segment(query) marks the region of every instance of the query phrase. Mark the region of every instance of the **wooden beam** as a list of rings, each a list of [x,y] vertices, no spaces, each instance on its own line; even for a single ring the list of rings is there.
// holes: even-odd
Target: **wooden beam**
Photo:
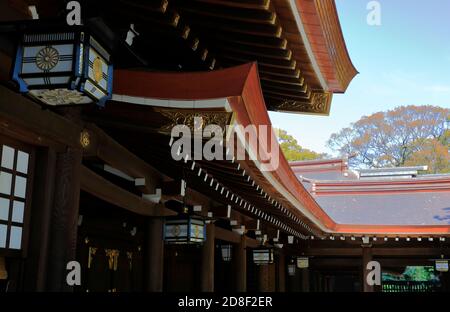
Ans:
[[[353,269],[355,270],[361,266],[361,262],[359,258],[352,257],[348,257],[332,258],[326,257],[328,258],[311,258],[310,263],[311,267],[315,269],[328,268],[340,268]],[[379,261],[383,270],[385,268],[394,268],[410,266],[421,266],[434,265],[432,258],[409,258],[411,257],[403,258],[380,258],[374,257],[374,260]]]
[[[238,234],[234,232],[218,227],[216,227],[215,231],[215,235],[216,239],[222,240],[228,242],[236,244],[239,244],[241,240],[241,235]]]
[[[149,1],[144,4],[138,3],[132,2],[134,1],[124,0],[118,0],[125,6],[129,6],[134,7],[140,10],[146,11],[150,11],[164,13],[166,12],[169,2],[168,0]]]
[[[163,182],[162,187],[162,194],[165,196],[181,196],[181,191],[182,187],[181,180],[171,180],[173,181],[169,181]]]
[[[253,249],[258,247],[259,245],[260,247],[260,242],[255,239],[250,238],[246,237],[246,246],[249,248],[253,248]]]
[[[20,0],[10,0],[6,1],[2,1],[0,19],[3,21],[8,20],[12,20],[31,19],[31,14],[29,10],[28,9],[28,5],[29,5],[28,1]]]
[[[450,248],[415,248],[401,247],[399,248],[373,248],[373,255],[376,256],[386,257],[393,256],[393,257],[398,256],[407,256],[428,257],[438,257],[442,254],[446,255],[450,255]]]
[[[243,222],[243,226],[244,224],[246,228],[246,230],[257,230],[258,222],[258,220],[256,219],[248,219]]]
[[[161,175],[156,170],[116,141],[95,125],[90,123],[85,125],[91,136],[91,144],[86,149],[86,155],[95,154],[100,159],[109,165],[117,169],[134,178],[145,178],[145,186],[139,187],[142,192],[146,194],[155,194],[157,186],[161,184]]]
[[[384,257],[404,257],[409,256],[426,257],[439,256],[442,254],[446,255],[450,255],[450,248],[424,248],[416,247],[418,248],[404,247],[396,247],[394,248],[373,248],[372,252],[373,256]],[[310,248],[303,250],[306,256],[330,257],[335,256],[351,257],[362,256],[362,248],[357,247],[355,248]]]
[[[221,240],[231,243],[238,244],[241,242],[243,236],[246,241],[246,246],[250,248],[255,248],[259,246],[259,242],[256,240],[252,238],[250,238],[244,235],[244,236],[239,235],[239,234],[232,231],[227,230],[220,227],[215,227],[215,238]]]
[[[82,130],[81,126],[71,122],[65,118],[55,113],[48,110],[44,110],[41,106],[22,95],[10,90],[4,86],[0,86],[0,127],[6,131],[10,129],[14,132],[20,129],[19,135],[23,137],[28,138],[27,142],[39,145],[46,145],[50,144],[49,140],[56,142],[63,145],[80,148],[80,134]]]
[[[205,40],[213,41],[217,40],[226,44],[229,43],[233,43],[247,45],[256,47],[260,47],[280,49],[286,49],[288,45],[286,39],[282,38],[268,37],[262,42],[259,37],[243,34],[239,34],[230,32],[223,31],[219,33],[206,33],[202,35]]]
[[[361,248],[309,248],[304,251],[305,256],[319,256],[317,257],[324,256],[362,256],[362,252]]]
[[[162,203],[171,200],[177,200],[181,202],[185,202],[187,205],[196,206],[201,206],[201,211],[196,211],[195,213],[202,216],[206,217],[211,209],[210,210],[212,201],[210,197],[206,196],[199,192],[191,188],[187,187],[185,193],[185,197],[183,198],[180,193],[181,189],[181,180],[176,180],[174,181],[164,182],[162,188]],[[214,213],[212,217],[215,217]]]
[[[176,213],[166,208],[159,204],[152,203],[119,187],[95,173],[83,165],[81,168],[81,188],[85,191],[105,201],[140,215],[149,216],[169,216],[176,215]]]
[[[194,0],[194,1],[202,3],[213,4],[220,6],[225,6],[234,8],[253,9],[267,10],[268,9],[270,4],[270,0],[260,0],[256,1],[240,0],[236,1],[218,0]]]
[[[182,10],[183,15],[190,19],[190,24],[195,27],[200,27],[206,31],[214,31],[218,33],[223,32],[230,32],[238,34],[243,34],[263,37],[272,37],[281,38],[283,32],[281,26],[274,24],[256,24],[246,21],[233,21],[232,23],[226,18],[214,16],[200,16],[194,12],[189,12],[186,10]]]
[[[202,3],[201,4],[191,3],[186,4],[186,0],[182,0],[177,2],[177,10],[180,11],[183,15],[192,19],[207,19],[216,18],[222,21],[226,21],[230,24],[237,22],[260,25],[262,27],[266,25],[277,25],[279,24],[275,13],[267,10],[248,8],[244,10],[241,8],[228,8],[223,6],[217,7]]]
[[[227,219],[228,217],[228,205],[219,205],[221,206],[217,206],[213,208],[212,207],[213,217],[216,218]],[[231,211],[230,214],[231,216]]]
[[[271,59],[292,60],[292,54],[291,50],[287,48],[277,47],[270,47],[253,45],[240,42],[236,42],[231,40],[225,40],[227,45],[218,45],[216,50],[222,52],[232,51],[233,52],[240,53],[252,56],[256,58],[261,57]]]
[[[417,266],[434,266],[434,262],[432,258],[426,258],[428,259],[422,258],[392,258],[388,259],[382,258],[375,258],[375,260],[379,261],[381,265],[382,269],[385,268],[396,267]],[[438,258],[440,257],[435,257]]]

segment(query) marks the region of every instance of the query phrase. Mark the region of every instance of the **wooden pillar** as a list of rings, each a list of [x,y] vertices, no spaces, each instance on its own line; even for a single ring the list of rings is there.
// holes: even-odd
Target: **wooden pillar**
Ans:
[[[367,275],[371,271],[367,270],[367,264],[371,261],[373,260],[372,253],[372,248],[370,247],[363,246],[362,249],[363,253],[362,254],[362,272],[363,282],[362,280],[363,287],[363,291],[366,292],[374,292],[374,286],[369,285],[367,282]]]
[[[240,243],[235,245],[234,262],[234,269],[236,276],[236,291],[243,292],[247,291],[247,259],[246,242],[246,238],[242,234]]]
[[[201,291],[206,292],[214,292],[214,273],[215,251],[215,227],[213,223],[206,225],[206,240],[202,248],[202,262],[201,275],[202,273],[201,280]]]
[[[324,278],[323,274],[319,271],[318,273],[317,271],[317,288],[319,292],[325,292],[324,282]]]
[[[260,265],[258,268],[259,273],[258,280],[258,290],[261,292],[266,292],[270,291],[269,284],[270,283],[269,278],[269,265]]]
[[[146,253],[147,257],[146,264],[147,279],[146,283],[147,287],[147,291],[152,292],[163,292],[164,255],[164,251],[163,228],[164,223],[163,218],[156,218],[149,218],[148,222],[147,233],[147,247]]]
[[[279,254],[277,266],[278,284],[278,292],[285,292],[286,290],[286,263],[285,258],[286,260],[285,254],[282,252],[279,253]]]
[[[300,270],[301,274],[302,291],[305,292],[310,292],[310,281],[309,268],[305,268]]]
[[[33,197],[32,201],[33,211],[30,222],[30,231],[27,257],[25,263],[24,286],[24,291],[45,291],[46,287],[49,242],[50,236],[50,231],[51,213],[53,201],[53,193],[54,187],[56,154],[55,151],[49,148],[37,149],[36,156],[36,164],[34,174]]]
[[[450,292],[450,273],[448,272],[441,272],[440,274],[441,284],[442,282],[442,287],[440,291],[443,292]]]
[[[54,201],[51,214],[49,262],[48,266],[49,270],[48,279],[48,290],[53,291],[73,291],[73,287],[68,285],[66,281],[67,272],[66,267],[68,262],[76,260],[77,236],[77,229],[79,210],[80,182],[80,178],[82,155],[82,151],[70,147],[63,153],[57,154],[56,161],[56,172],[54,196]]]

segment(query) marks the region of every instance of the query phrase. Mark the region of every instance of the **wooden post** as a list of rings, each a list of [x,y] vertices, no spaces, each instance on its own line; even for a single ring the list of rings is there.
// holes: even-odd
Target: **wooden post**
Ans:
[[[66,281],[67,272],[66,267],[68,262],[76,260],[77,234],[78,217],[79,213],[80,179],[80,174],[82,155],[82,151],[69,147],[66,152],[57,154],[56,161],[56,175],[53,208],[51,214],[51,222],[50,243],[48,273],[48,290],[53,291],[73,291],[73,287],[68,285]]]
[[[36,167],[34,175],[33,198],[33,215],[31,219],[30,226],[29,245],[27,257],[25,263],[24,286],[24,291],[45,291],[46,284],[48,257],[48,251],[50,235],[50,224],[51,212],[53,201],[53,193],[54,187],[56,154],[51,148],[43,149],[37,149],[36,158]]]
[[[163,292],[164,254],[163,225],[164,223],[162,218],[155,217],[150,219],[149,217],[147,234],[148,242],[146,250],[147,259],[146,263],[147,269],[147,291],[152,292]]]
[[[367,265],[373,258],[372,253],[372,249],[371,247],[363,246],[362,249],[363,252],[362,257],[362,272],[363,282],[362,280],[363,286],[363,291],[366,292],[374,292],[374,286],[369,285],[367,282],[367,277],[369,272],[371,271],[367,270]]]
[[[243,292],[247,291],[247,265],[246,242],[246,238],[242,234],[240,243],[235,245],[234,264],[234,269],[236,273],[236,291]]]
[[[286,263],[285,258],[286,260],[285,254],[282,252],[279,253],[279,254],[277,266],[278,274],[278,291],[281,292],[285,292],[286,290]]]
[[[206,225],[206,240],[202,248],[202,268],[201,275],[202,273],[201,280],[201,291],[206,292],[214,292],[214,273],[215,251],[215,227],[213,223]]]
[[[268,292],[270,287],[269,286],[270,281],[269,280],[269,265],[260,265],[258,268],[259,272],[258,281],[258,290],[261,292]]]
[[[310,284],[309,280],[310,280],[309,272],[309,268],[305,268],[300,270],[301,274],[302,284],[302,291],[305,292],[309,292],[310,290]]]

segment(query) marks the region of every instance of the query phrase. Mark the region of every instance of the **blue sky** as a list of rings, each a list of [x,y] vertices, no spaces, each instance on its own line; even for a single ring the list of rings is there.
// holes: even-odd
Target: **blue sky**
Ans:
[[[365,20],[369,12],[366,7],[370,0],[336,0],[340,20],[350,57],[360,73],[351,83],[345,94],[334,95],[330,117],[278,113],[270,113],[273,125],[286,130],[296,138],[302,146],[319,152],[331,152],[326,146],[326,142],[330,135],[365,115],[394,108],[403,105],[434,105],[450,108],[450,0],[379,0],[381,7],[381,26],[369,26]]]

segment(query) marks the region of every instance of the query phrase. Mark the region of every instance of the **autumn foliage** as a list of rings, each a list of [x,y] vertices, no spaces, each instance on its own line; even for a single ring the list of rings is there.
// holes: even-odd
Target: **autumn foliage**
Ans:
[[[361,119],[331,136],[328,142],[329,147],[343,155],[354,155],[352,160],[354,166],[375,168],[420,165],[428,165],[430,173],[439,173],[450,172],[450,157],[449,153],[450,143],[450,131],[448,126],[450,121],[450,109],[433,106],[402,106],[386,112],[380,112],[367,116],[362,117]]]

